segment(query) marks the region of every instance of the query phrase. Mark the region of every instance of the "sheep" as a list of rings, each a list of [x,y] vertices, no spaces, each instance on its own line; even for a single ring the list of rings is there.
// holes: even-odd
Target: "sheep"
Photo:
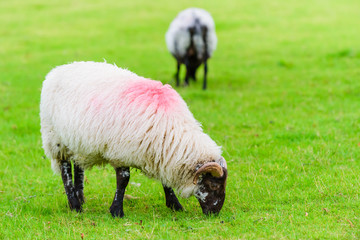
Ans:
[[[170,52],[175,58],[177,62],[177,71],[175,75],[176,79],[176,85],[179,86],[179,73],[181,64],[185,64],[186,68],[185,85],[189,85],[189,78],[196,80],[196,72],[199,66],[204,62],[204,72],[203,89],[207,89],[207,70],[208,72],[207,60],[212,56],[213,52],[216,48],[217,42],[217,37],[215,31],[215,24],[210,14],[205,10],[197,8],[188,8],[188,9],[181,11],[171,23],[165,36],[167,47]]]
[[[84,170],[96,165],[109,164],[115,169],[117,182],[116,192],[110,210],[112,217],[124,217],[123,204],[124,193],[130,177],[130,168],[139,169],[147,176],[161,181],[165,194],[166,206],[173,210],[178,211],[183,209],[174,192],[173,187],[185,198],[193,195],[197,198],[204,214],[219,214],[224,202],[227,173],[226,161],[221,155],[221,148],[203,131],[199,122],[195,120],[187,105],[177,92],[168,85],[164,85],[160,82],[140,77],[129,71],[107,63],[85,62],[76,62],[56,67],[47,74],[42,86],[40,106],[41,132],[44,152],[51,161],[53,171],[61,174],[70,209],[81,213],[84,200],[83,188]],[[72,161],[74,166],[74,184],[72,180]]]

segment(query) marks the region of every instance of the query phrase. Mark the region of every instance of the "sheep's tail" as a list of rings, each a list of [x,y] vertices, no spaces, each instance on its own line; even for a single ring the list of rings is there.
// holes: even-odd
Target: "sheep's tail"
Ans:
[[[206,25],[201,25],[200,21],[197,17],[195,20],[194,29],[193,42],[198,55],[198,58],[201,59],[205,57],[206,54],[207,56],[207,38],[206,40],[207,29]]]
[[[200,21],[197,17],[195,20],[194,28],[195,26],[195,35],[200,35],[200,36],[202,35],[202,31]]]

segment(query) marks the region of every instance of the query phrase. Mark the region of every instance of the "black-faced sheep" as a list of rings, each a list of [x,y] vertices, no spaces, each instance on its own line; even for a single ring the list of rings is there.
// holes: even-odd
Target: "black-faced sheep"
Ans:
[[[171,23],[169,28],[165,36],[168,49],[177,61],[176,84],[179,87],[179,73],[181,64],[185,64],[186,68],[185,85],[189,85],[189,78],[196,80],[196,72],[199,66],[204,62],[204,74],[203,89],[205,90],[207,86],[207,70],[208,72],[207,60],[211,57],[213,52],[216,48],[217,43],[217,39],[215,31],[215,24],[210,14],[205,10],[197,8],[190,8],[180,12],[177,16]]]
[[[178,190],[183,197],[196,196],[205,214],[217,213],[221,210],[225,197],[225,190],[227,175],[226,161],[221,157],[221,149],[207,134],[203,133],[201,126],[194,118],[183,99],[168,85],[141,77],[131,72],[106,63],[84,62],[76,62],[54,68],[45,78],[41,94],[40,112],[43,147],[47,156],[51,159],[53,171],[61,173],[70,208],[81,212],[84,200],[83,187],[84,170],[95,165],[107,163],[115,168],[117,181],[117,187],[114,199],[110,209],[111,215],[123,217],[123,201],[124,193],[130,177],[129,167],[140,169],[147,176],[161,181],[165,192],[167,207],[176,210],[183,209],[172,188]],[[74,164],[74,184],[72,178],[71,160]]]

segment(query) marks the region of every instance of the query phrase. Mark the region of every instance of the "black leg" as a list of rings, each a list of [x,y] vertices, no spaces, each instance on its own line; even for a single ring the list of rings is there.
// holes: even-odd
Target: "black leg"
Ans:
[[[207,86],[207,72],[208,70],[207,65],[207,61],[205,58],[204,65],[204,79],[203,86],[203,90],[206,90]]]
[[[193,72],[191,77],[192,77],[195,82],[196,82],[197,78],[196,80],[196,70],[198,69],[195,69],[194,72]]]
[[[181,204],[179,202],[172,188],[166,187],[164,184],[163,186],[164,190],[166,199],[166,206],[171,209],[176,211],[180,211],[184,209],[183,208]]]
[[[189,71],[187,68],[186,73],[185,80],[184,81],[184,85],[187,86],[189,85]]]
[[[84,170],[80,167],[74,163],[74,178],[75,188],[76,194],[81,204],[85,203],[84,202],[84,195],[83,191],[84,187]]]
[[[64,185],[65,191],[67,195],[68,200],[70,209],[73,210],[75,209],[78,213],[82,211],[81,204],[76,194],[76,191],[72,181],[72,174],[71,163],[66,161],[62,161],[64,162],[61,162],[61,174]]]
[[[189,60],[187,59],[185,59],[186,72],[185,81],[184,85],[187,86],[189,85],[190,69],[189,66]]]
[[[207,29],[206,27],[202,30],[204,31],[203,34],[204,48],[205,52],[204,59],[204,75],[203,90],[206,90],[207,86],[207,70],[208,72],[207,65],[207,61],[209,57],[208,53],[208,49],[207,34]]]
[[[124,216],[123,207],[123,200],[126,187],[128,184],[130,177],[130,172],[129,167],[122,167],[115,169],[116,173],[117,185],[117,187],[113,202],[110,208],[110,212],[113,217],[122,217]]]
[[[176,80],[176,85],[178,88],[180,83],[179,80],[179,75],[180,67],[180,63],[178,60],[177,65]]]

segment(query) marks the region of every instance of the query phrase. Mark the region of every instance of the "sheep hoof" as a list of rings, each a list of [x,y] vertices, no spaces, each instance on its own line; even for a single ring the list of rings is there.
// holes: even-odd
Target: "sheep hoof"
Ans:
[[[110,210],[110,212],[113,218],[114,216],[114,218],[117,217],[123,218],[124,217],[124,213],[120,206],[112,205],[109,210]]]
[[[175,211],[183,211],[183,208],[181,204],[177,201],[178,202],[175,202],[167,203],[166,206],[171,209]]]
[[[82,191],[77,191],[76,194],[81,204],[85,203],[85,199],[84,195]]]
[[[73,198],[69,199],[69,206],[71,210],[76,210],[77,213],[82,212],[82,207],[80,202],[78,198]]]

